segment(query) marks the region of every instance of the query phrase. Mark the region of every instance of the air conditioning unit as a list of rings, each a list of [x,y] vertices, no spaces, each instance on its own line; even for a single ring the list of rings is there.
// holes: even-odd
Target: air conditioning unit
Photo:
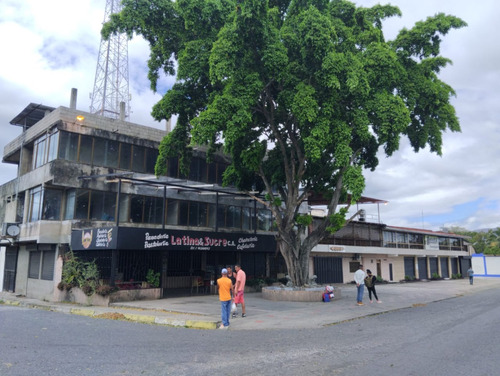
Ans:
[[[2,225],[1,232],[1,236],[6,237],[16,237],[20,234],[20,229],[19,224],[15,223],[3,223]]]

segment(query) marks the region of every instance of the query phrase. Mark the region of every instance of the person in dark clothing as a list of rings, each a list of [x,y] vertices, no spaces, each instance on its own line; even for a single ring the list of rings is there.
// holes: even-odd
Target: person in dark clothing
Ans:
[[[227,266],[228,276],[227,274],[228,278],[232,281],[232,287],[231,294],[233,303],[234,302],[235,292],[234,294],[234,289],[236,282],[236,276],[234,272],[233,273],[232,268],[231,266]],[[237,311],[233,311],[232,314],[232,318],[236,318]]]
[[[368,290],[370,302],[371,303],[373,302],[372,297],[372,292],[374,296],[377,302],[378,303],[382,303],[381,302],[378,298],[375,288],[375,284],[377,280],[377,276],[372,275],[372,273],[368,268],[367,271],[367,275],[365,278],[365,284]]]

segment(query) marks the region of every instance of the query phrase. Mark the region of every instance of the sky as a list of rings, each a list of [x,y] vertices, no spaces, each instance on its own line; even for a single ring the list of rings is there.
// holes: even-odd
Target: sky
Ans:
[[[452,227],[461,227],[471,230],[500,227],[500,91],[500,49],[497,19],[500,12],[500,2],[493,0],[474,2],[463,0],[396,0],[388,1],[356,0],[356,5],[369,7],[379,3],[397,5],[404,15],[385,21],[383,29],[386,39],[394,39],[401,28],[411,28],[415,23],[441,12],[459,17],[469,25],[465,28],[450,31],[443,39],[440,54],[454,62],[441,71],[439,78],[453,87],[457,94],[452,100],[462,128],[462,133],[446,132],[443,136],[442,156],[431,153],[427,147],[416,154],[403,137],[399,151],[389,158],[379,154],[380,164],[374,172],[365,171],[366,183],[365,196],[388,201],[386,205],[359,205],[366,210],[368,220],[379,220],[387,225],[433,230]],[[104,17],[106,0],[69,1],[65,0],[1,0],[0,5],[0,105],[0,150],[21,133],[21,128],[8,123],[30,103],[41,104],[54,107],[69,106],[71,89],[78,88],[77,108],[89,111],[90,102],[89,95],[93,90],[100,40],[100,31]],[[130,92],[132,97],[130,121],[165,130],[165,124],[156,122],[150,115],[151,109],[164,92],[152,93],[147,76],[148,44],[139,37],[135,37],[128,43]],[[16,166],[0,163],[0,185],[16,178]],[[159,90],[167,90],[175,80],[170,77],[162,77]]]

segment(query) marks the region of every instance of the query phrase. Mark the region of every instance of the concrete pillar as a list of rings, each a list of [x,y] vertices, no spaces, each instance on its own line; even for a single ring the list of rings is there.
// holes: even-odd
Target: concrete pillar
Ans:
[[[71,91],[70,105],[70,109],[76,109],[77,97],[77,90],[76,88],[72,88]]]

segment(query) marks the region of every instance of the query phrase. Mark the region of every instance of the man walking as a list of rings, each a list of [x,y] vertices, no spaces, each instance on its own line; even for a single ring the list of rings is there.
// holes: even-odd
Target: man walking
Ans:
[[[235,295],[234,302],[236,305],[241,304],[242,310],[242,318],[246,317],[245,303],[244,298],[244,291],[246,280],[246,273],[242,270],[240,265],[235,265],[236,276]]]
[[[470,285],[473,285],[473,280],[474,272],[472,268],[472,266],[468,269],[467,273],[469,278]]]
[[[228,271],[224,267],[221,271],[222,276],[217,281],[218,288],[219,294],[219,299],[221,303],[221,313],[222,323],[219,329],[227,329],[229,326],[229,321],[231,305],[231,296],[232,284],[231,280],[227,276]]]
[[[360,264],[358,269],[355,273],[354,276],[354,280],[356,284],[357,288],[357,304],[361,306],[362,305],[363,305],[362,299],[363,300],[364,289],[364,285],[365,273],[363,270],[363,265]]]

